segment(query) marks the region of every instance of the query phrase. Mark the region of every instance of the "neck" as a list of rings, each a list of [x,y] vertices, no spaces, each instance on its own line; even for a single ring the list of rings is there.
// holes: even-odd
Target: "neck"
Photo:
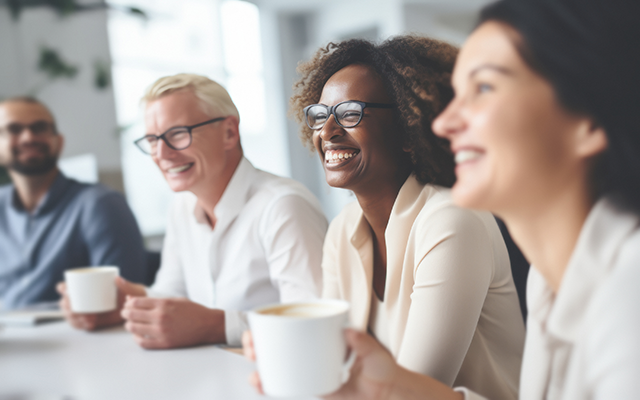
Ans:
[[[569,188],[559,193],[548,201],[528,205],[526,213],[515,210],[501,215],[513,238],[525,256],[543,276],[555,294],[560,287],[564,274],[579,237],[583,225],[595,201],[591,197],[585,186],[581,188]]]
[[[242,158],[242,154],[241,152],[236,155],[234,154],[229,161],[220,175],[215,177],[213,181],[210,181],[191,191],[197,196],[199,206],[202,207],[209,221],[211,228],[214,228],[217,220],[213,210],[219,202],[236,170]]]
[[[385,181],[378,181],[375,188],[367,190],[353,190],[356,196],[365,218],[369,224],[375,237],[380,239],[384,239],[384,233],[389,220],[392,209],[401,188],[408,177],[410,173],[402,173],[393,179]]]
[[[32,212],[38,205],[50,188],[59,173],[58,167],[44,174],[35,176],[24,175],[14,171],[8,170],[20,201],[22,205],[27,212]]]

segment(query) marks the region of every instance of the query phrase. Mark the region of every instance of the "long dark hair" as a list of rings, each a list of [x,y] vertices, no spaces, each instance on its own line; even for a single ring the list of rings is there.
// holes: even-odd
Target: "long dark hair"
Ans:
[[[521,38],[514,43],[524,61],[534,70],[551,83],[561,104],[569,110],[590,117],[607,132],[608,148],[597,160],[592,171],[592,184],[598,195],[611,194],[627,207],[640,214],[640,0],[502,0],[483,8],[479,22],[498,21],[513,27]]]

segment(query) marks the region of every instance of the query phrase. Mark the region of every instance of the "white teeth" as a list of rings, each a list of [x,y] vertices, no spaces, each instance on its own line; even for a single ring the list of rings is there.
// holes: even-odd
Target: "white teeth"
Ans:
[[[169,173],[179,173],[184,171],[191,167],[194,164],[186,164],[178,167],[172,168],[171,168],[167,170]]]
[[[356,155],[355,151],[354,153],[346,153],[335,151],[330,150],[325,153],[325,160],[328,162],[337,162],[349,159],[355,156]]]
[[[461,150],[463,151],[458,151],[455,155],[455,160],[456,164],[460,164],[471,160],[474,160],[482,156],[482,153],[477,151],[469,150]]]

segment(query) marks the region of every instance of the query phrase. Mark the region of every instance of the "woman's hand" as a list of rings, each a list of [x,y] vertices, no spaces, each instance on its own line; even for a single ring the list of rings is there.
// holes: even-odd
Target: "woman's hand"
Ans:
[[[330,400],[349,399],[386,399],[393,382],[398,367],[393,358],[377,341],[368,335],[351,329],[346,329],[345,336],[349,347],[358,355],[351,371],[350,378],[338,391],[325,397]],[[256,357],[251,332],[246,330],[243,335],[243,347],[245,358],[255,362]],[[249,377],[249,382],[259,393],[264,394],[258,372],[256,371]]]
[[[401,369],[396,363],[392,355],[370,335],[351,329],[345,329],[345,336],[348,347],[357,354],[356,360],[351,370],[349,379],[337,392],[324,397],[328,400],[357,399],[390,399],[396,378]]]
[[[323,397],[328,400],[390,400],[401,399],[405,400],[416,399],[426,400],[430,399],[447,400],[464,400],[464,394],[455,392],[448,386],[432,378],[406,370],[398,365],[391,354],[370,335],[351,329],[345,329],[345,336],[348,347],[357,354],[356,359],[348,380],[338,391]],[[245,357],[254,362],[256,358],[251,333],[247,330],[243,335],[243,346]],[[249,381],[259,393],[264,394],[258,373],[254,372],[250,377]]]

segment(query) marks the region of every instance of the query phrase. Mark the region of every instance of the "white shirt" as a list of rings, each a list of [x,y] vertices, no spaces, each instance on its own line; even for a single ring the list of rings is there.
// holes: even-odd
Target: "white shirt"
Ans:
[[[601,199],[592,209],[583,227],[556,296],[536,268],[531,268],[527,289],[527,301],[529,308],[526,343],[521,378],[520,398],[524,400],[537,399],[586,399],[619,400],[640,398],[640,216],[621,211],[608,199]],[[481,399],[470,392],[466,399]]]
[[[162,253],[162,263],[154,284],[147,294],[157,297],[176,296],[185,297],[208,308],[224,309],[226,337],[228,345],[240,345],[242,332],[248,327],[243,311],[268,303],[298,301],[318,297],[321,291],[321,267],[322,245],[327,226],[327,221],[316,198],[301,184],[293,180],[276,176],[255,168],[243,157],[214,211],[217,221],[212,231],[202,208],[197,207],[197,197],[189,192],[178,194],[171,210]]]

